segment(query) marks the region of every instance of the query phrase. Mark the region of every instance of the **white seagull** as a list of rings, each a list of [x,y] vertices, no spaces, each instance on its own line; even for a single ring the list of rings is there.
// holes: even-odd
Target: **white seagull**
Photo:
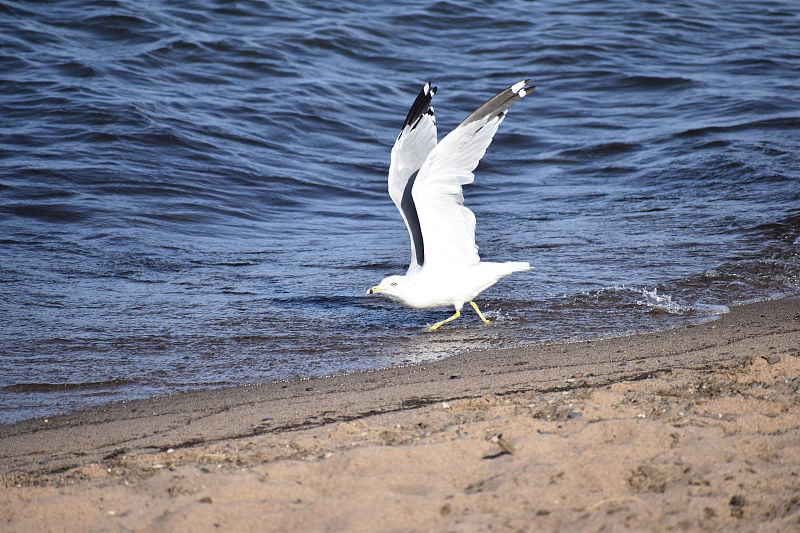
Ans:
[[[464,204],[462,185],[474,182],[473,172],[492,140],[509,107],[535,89],[524,79],[494,96],[466,118],[438,144],[434,112],[430,102],[438,89],[427,82],[411,107],[392,150],[388,178],[389,194],[406,223],[411,242],[411,261],[406,274],[388,276],[366,294],[382,294],[411,308],[455,307],[455,314],[427,328],[431,332],[460,317],[463,305],[468,302],[484,323],[489,323],[474,301],[478,294],[513,272],[529,270],[529,262],[481,262],[475,240],[475,215]]]

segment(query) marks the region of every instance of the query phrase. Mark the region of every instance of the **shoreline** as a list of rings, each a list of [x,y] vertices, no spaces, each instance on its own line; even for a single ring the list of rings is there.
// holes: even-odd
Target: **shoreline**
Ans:
[[[486,529],[489,518],[510,524],[537,523],[541,529],[590,526],[580,516],[602,517],[611,527],[653,527],[653,516],[678,518],[700,528],[786,526],[800,521],[800,401],[800,297],[738,305],[715,320],[663,331],[596,340],[464,353],[436,362],[343,375],[182,393],[145,400],[126,401],[55,417],[0,426],[0,475],[7,490],[0,502],[0,523],[15,531],[35,526],[59,529],[70,523],[89,529],[167,530],[176,527],[211,528],[211,508],[226,525],[246,530],[263,524],[214,505],[236,492],[238,507],[251,496],[261,495],[261,506],[271,509],[291,492],[303,503],[275,508],[276,529],[326,529],[324,494],[339,503],[329,510],[346,528],[410,524]],[[661,500],[674,489],[697,496],[734,483],[711,474],[715,468],[760,460],[766,441],[776,447],[747,483],[776,500],[771,513],[756,512],[763,495],[727,488],[698,508],[690,498],[680,512]],[[536,508],[521,501],[514,486],[526,486],[530,493],[565,490],[562,498]],[[697,414],[697,405],[718,404],[718,418]],[[67,508],[79,501],[83,522],[69,522]],[[748,417],[756,417],[771,430],[753,435]],[[380,509],[370,511],[348,494],[361,494]],[[171,495],[176,479],[190,480],[191,488]],[[188,508],[198,513],[178,523],[175,508]],[[744,450],[752,442],[759,448],[750,458],[730,450]],[[381,509],[397,521],[370,522]],[[165,491],[168,496],[153,509],[144,504]],[[769,479],[777,492],[760,487],[759,475]],[[607,487],[618,474],[626,480],[623,487]],[[666,459],[686,445],[678,463]],[[420,512],[403,518],[400,510],[417,507]],[[606,452],[624,472],[614,474]],[[112,499],[128,511],[105,508]],[[24,513],[33,500],[40,512]],[[611,434],[588,435],[607,426]],[[515,476],[521,470],[529,473],[524,482]],[[690,465],[691,475],[681,471],[680,463]],[[369,489],[347,485],[357,479]],[[740,471],[728,474],[742,484]],[[618,442],[620,431],[627,436],[627,444]],[[239,482],[251,492],[238,493]],[[583,486],[591,477],[597,486]],[[281,478],[277,485],[262,480]]]

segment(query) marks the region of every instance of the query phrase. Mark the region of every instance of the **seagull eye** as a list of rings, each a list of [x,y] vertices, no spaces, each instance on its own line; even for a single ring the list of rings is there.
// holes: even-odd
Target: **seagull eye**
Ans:
[[[397,286],[397,282],[391,282],[390,284],[392,287]]]

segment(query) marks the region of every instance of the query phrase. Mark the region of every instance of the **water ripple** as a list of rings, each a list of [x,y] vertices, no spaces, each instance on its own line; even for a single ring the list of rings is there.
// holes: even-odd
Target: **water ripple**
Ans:
[[[618,0],[605,3],[508,0],[495,10],[476,0],[448,0],[410,5],[309,1],[223,3],[207,0],[188,6],[160,0],[136,5],[116,0],[0,3],[0,262],[0,362],[0,423],[120,399],[187,389],[356,370],[436,359],[458,351],[647,330],[708,318],[704,311],[740,301],[799,293],[800,117],[795,73],[800,71],[800,17],[791,1],[733,4],[706,1],[665,5]],[[447,132],[493,92],[523,77],[532,77],[538,91],[513,109],[464,193],[478,217],[477,236],[483,258],[531,261],[535,269],[488,290],[481,301],[496,324],[486,329],[467,318],[437,337],[423,332],[447,310],[410,311],[363,294],[384,275],[403,270],[408,259],[407,233],[385,190],[389,152],[413,96],[429,78],[440,86],[435,103],[440,134]]]

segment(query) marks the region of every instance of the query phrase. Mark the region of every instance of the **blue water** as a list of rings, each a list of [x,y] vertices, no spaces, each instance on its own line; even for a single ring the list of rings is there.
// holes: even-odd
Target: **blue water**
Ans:
[[[361,370],[437,359],[464,350],[623,334],[708,319],[734,303],[800,293],[800,12],[796,2],[543,1],[321,2],[199,1],[180,8],[173,1],[0,2],[0,423],[45,416],[112,401],[187,390]],[[408,259],[407,233],[385,190],[389,151],[414,96],[428,79],[440,87],[435,99],[440,137],[494,93],[528,76],[539,89],[514,106],[464,195],[478,218],[477,240],[485,260],[529,260],[535,270],[506,278],[478,300],[494,324],[485,328],[471,312],[434,335],[423,330],[450,310],[409,310],[363,293],[387,274],[404,272]]]

